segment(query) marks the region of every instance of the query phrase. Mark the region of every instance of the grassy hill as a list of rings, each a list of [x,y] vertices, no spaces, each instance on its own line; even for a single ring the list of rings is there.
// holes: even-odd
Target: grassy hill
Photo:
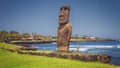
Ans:
[[[64,59],[56,58],[52,58],[43,56],[39,56],[25,55],[17,54],[17,52],[10,52],[4,49],[7,48],[9,45],[10,47],[8,48],[12,48],[15,49],[20,47],[18,46],[9,44],[1,43],[0,44],[0,68],[82,68],[80,67],[85,68],[120,68],[119,66],[115,66],[107,64],[103,64],[98,62],[85,62],[74,60]]]

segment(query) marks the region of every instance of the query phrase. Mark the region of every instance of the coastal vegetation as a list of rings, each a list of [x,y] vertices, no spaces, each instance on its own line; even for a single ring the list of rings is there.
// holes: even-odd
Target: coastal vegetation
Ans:
[[[5,42],[0,42],[0,49],[12,50],[15,51],[22,47],[22,46],[15,45],[11,44],[3,43]]]
[[[9,31],[0,31],[0,41],[3,42],[7,42],[7,43],[16,41],[20,42],[18,41],[32,41],[30,42],[35,41],[50,41],[51,39],[51,37],[49,36],[45,36],[35,33],[29,34],[31,33],[26,32],[24,33],[20,33],[16,31],[12,31],[8,32]]]
[[[90,41],[94,42],[99,41],[114,41],[116,40],[104,38],[99,38],[92,36],[88,36],[84,35],[80,36],[76,35],[74,35],[72,36],[71,37],[70,41],[73,42],[85,42]],[[57,37],[52,37],[52,41],[57,41]]]
[[[12,43],[19,42],[56,42],[57,41],[57,37],[55,36],[46,36],[35,33],[29,34],[31,33],[26,32],[22,33],[20,33],[16,31],[9,31],[11,32],[5,31],[0,31],[0,42]],[[111,39],[99,38],[93,36],[89,36],[83,35],[84,36],[73,35],[73,37],[72,35],[70,40],[71,42],[84,41],[111,41]]]
[[[74,60],[66,59],[64,59],[52,57],[41,56],[31,55],[18,54],[17,52],[11,52],[5,49],[9,49],[16,50],[19,48],[21,48],[21,46],[14,45],[12,44],[0,43],[0,68],[37,68],[35,67],[40,68],[81,68],[79,67],[86,68],[120,68],[119,66],[109,65],[111,64],[105,64],[97,62],[86,62]]]

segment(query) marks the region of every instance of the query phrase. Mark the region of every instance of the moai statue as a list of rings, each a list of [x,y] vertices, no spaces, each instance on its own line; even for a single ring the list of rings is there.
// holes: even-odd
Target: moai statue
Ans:
[[[63,52],[68,52],[69,50],[69,45],[71,36],[72,28],[71,24],[69,22],[70,6],[62,6],[60,10],[59,16],[59,20],[58,24],[59,22],[58,32],[57,41],[57,45],[58,51]]]

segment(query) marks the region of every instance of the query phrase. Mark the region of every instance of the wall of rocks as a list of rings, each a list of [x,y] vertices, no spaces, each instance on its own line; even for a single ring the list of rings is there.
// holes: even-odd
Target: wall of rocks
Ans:
[[[66,59],[76,60],[85,61],[85,62],[88,61],[93,62],[97,61],[103,63],[109,63],[110,65],[111,60],[111,56],[107,55],[103,54],[105,55],[95,54],[85,54],[73,53],[69,53],[55,52],[49,52],[51,53],[43,52],[27,52],[17,51],[18,54],[23,54],[36,55],[41,56],[54,57]]]

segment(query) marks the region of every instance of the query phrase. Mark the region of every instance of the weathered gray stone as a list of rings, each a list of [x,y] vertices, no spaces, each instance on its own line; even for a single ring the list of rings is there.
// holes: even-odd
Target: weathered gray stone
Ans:
[[[72,30],[72,27],[70,23],[69,22],[69,18],[70,6],[65,6],[61,7],[59,15],[59,23],[58,21],[59,25],[58,30],[57,43],[58,47],[57,45],[58,48],[58,51],[66,51],[66,53],[69,49],[69,44]]]

